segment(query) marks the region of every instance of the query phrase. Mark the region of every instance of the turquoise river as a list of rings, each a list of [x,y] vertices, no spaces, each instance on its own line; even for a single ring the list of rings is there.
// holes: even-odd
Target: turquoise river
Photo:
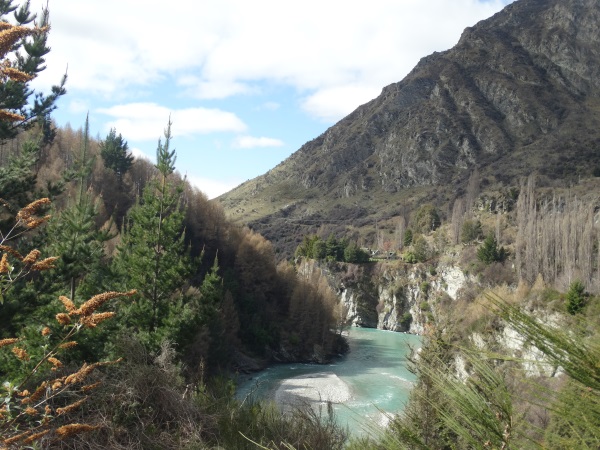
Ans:
[[[387,416],[402,411],[415,378],[407,368],[407,359],[411,348],[417,348],[420,344],[420,337],[401,333],[361,328],[351,328],[348,333],[348,340],[350,348],[348,354],[335,360],[329,365],[305,364],[284,364],[276,365],[253,375],[251,379],[240,384],[237,393],[238,398],[243,399],[250,395],[261,398],[274,400],[281,384],[297,377],[311,377],[326,373],[344,385],[349,394],[344,402],[333,405],[338,422],[349,427],[351,434],[369,433],[387,423]],[[323,408],[324,414],[327,409]]]

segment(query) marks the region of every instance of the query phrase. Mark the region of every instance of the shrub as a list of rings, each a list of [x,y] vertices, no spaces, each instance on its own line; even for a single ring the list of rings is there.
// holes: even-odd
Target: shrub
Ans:
[[[494,262],[502,262],[506,258],[507,254],[506,250],[502,247],[498,248],[497,242],[494,235],[490,233],[486,238],[483,244],[478,248],[477,253],[477,258],[481,261],[486,264],[490,264]]]
[[[417,258],[414,253],[415,252],[409,251],[408,251],[403,254],[403,261],[409,264],[414,264],[418,262]]]
[[[481,222],[478,219],[477,221],[473,220],[465,220],[462,227],[461,232],[461,243],[466,244],[472,242],[481,238],[483,233],[482,232]]]
[[[411,245],[413,240],[413,233],[411,229],[407,229],[404,234],[403,241],[405,247],[407,247]]]
[[[425,233],[436,230],[441,224],[441,221],[437,209],[431,204],[422,205],[416,213],[414,219],[414,225],[416,229],[420,232]]]
[[[413,251],[416,258],[418,262],[422,262],[427,260],[430,255],[430,249],[428,244],[426,240],[423,236],[419,236],[415,241],[413,245]]]
[[[410,329],[410,326],[413,320],[412,314],[409,312],[405,312],[401,317],[399,323],[399,324],[405,332],[406,331]]]
[[[567,304],[567,311],[572,315],[576,314],[582,310],[585,304],[585,299],[586,295],[584,286],[580,280],[576,280],[571,283],[566,296]]]

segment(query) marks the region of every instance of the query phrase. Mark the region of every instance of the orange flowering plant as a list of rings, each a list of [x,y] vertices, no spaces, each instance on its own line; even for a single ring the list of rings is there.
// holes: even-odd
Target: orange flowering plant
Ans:
[[[74,370],[67,370],[61,361],[62,355],[77,345],[76,335],[86,329],[95,327],[114,316],[114,312],[99,312],[100,308],[110,300],[135,294],[134,290],[127,292],[107,292],[96,295],[77,306],[73,300],[61,295],[58,300],[63,304],[64,312],[58,313],[55,318],[63,334],[50,345],[46,346],[40,357],[33,358],[26,338],[9,337],[0,340],[0,351],[7,351],[22,364],[29,364],[31,368],[16,380],[4,380],[0,388],[0,450],[21,447],[45,440],[61,440],[80,432],[94,430],[97,426],[88,424],[68,423],[68,414],[77,409],[86,402],[91,392],[99,383],[90,383],[89,376],[96,368],[116,363],[120,360],[85,364]],[[0,293],[5,293],[19,279],[33,272],[51,269],[57,257],[41,258],[41,251],[34,249],[24,256],[8,242],[14,238],[37,227],[48,220],[49,216],[38,217],[37,212],[39,208],[50,203],[49,199],[41,199],[31,203],[17,213],[15,224],[7,233],[0,232]],[[53,331],[47,325],[39,332],[49,345]]]

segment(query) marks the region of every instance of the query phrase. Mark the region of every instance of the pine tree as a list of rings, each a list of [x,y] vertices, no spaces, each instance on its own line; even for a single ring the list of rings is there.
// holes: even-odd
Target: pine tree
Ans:
[[[124,285],[138,290],[137,299],[127,308],[125,321],[130,328],[136,330],[144,342],[156,347],[168,333],[166,325],[172,316],[183,307],[181,302],[182,290],[191,271],[191,261],[188,250],[184,242],[184,212],[181,207],[182,186],[173,184],[170,177],[174,170],[175,150],[170,151],[171,133],[170,119],[165,132],[165,144],[158,140],[156,168],[160,174],[145,187],[141,198],[128,214],[128,224],[122,238],[114,264],[115,269],[124,281]]]
[[[0,143],[10,139],[18,134],[20,130],[30,127],[37,121],[42,126],[44,143],[52,140],[54,133],[51,127],[50,114],[56,107],[56,100],[65,93],[66,74],[62,79],[59,85],[53,86],[48,96],[30,89],[28,83],[45,69],[45,57],[51,49],[47,46],[49,27],[49,10],[44,8],[34,27],[26,26],[35,22],[37,17],[29,11],[30,2],[26,1],[19,7],[11,0],[2,0],[0,4],[0,20],[6,24],[0,32],[0,58],[4,63],[0,70],[0,130]],[[14,19],[14,26],[7,19],[10,14]]]
[[[49,247],[53,254],[60,254],[61,258],[57,262],[54,276],[60,277],[69,288],[71,300],[76,298],[76,289],[80,282],[101,265],[105,256],[104,243],[114,236],[105,230],[98,230],[95,220],[97,215],[97,209],[95,203],[91,198],[89,194],[85,194],[81,199],[61,212],[51,223],[48,228],[48,234],[51,239]]]
[[[130,155],[127,142],[123,138],[120,133],[117,137],[116,130],[112,128],[106,138],[101,144],[101,155],[104,161],[105,167],[111,170],[116,174],[119,185],[121,185],[125,174],[130,168],[134,158]]]
[[[77,177],[78,191],[77,198],[53,220],[48,228],[48,234],[50,242],[50,249],[61,256],[54,275],[59,277],[69,286],[70,298],[76,300],[75,290],[80,281],[97,268],[104,257],[104,243],[112,237],[109,232],[98,230],[96,225],[97,207],[88,190],[94,159],[89,156],[89,116],[87,116],[79,155],[75,167],[71,176]]]
[[[580,280],[574,280],[570,285],[569,290],[566,295],[567,305],[567,311],[572,315],[576,314],[582,310],[585,304],[585,287]]]
[[[41,133],[39,139],[25,142],[18,155],[10,158],[8,164],[0,168],[0,196],[5,206],[14,213],[34,200],[31,196],[36,180],[35,165],[38,161],[40,150],[43,145],[50,144],[54,136],[49,115],[55,108],[55,101],[67,91],[64,90],[65,76],[59,86],[54,86],[49,97],[36,92],[33,100],[30,98],[34,92],[27,86],[44,68],[44,57],[50,50],[46,44],[49,28],[49,17],[47,8],[43,10],[38,24],[30,26],[36,19],[36,15],[30,13],[28,0],[19,7],[11,0],[1,0],[0,5],[0,21],[3,25],[0,31],[0,144],[14,137],[21,131],[30,127],[37,121],[41,127]]]
[[[24,143],[21,149],[20,155],[11,158],[6,165],[0,168],[0,191],[2,200],[15,212],[19,209],[32,201],[31,195],[36,183],[37,175],[34,166],[38,160],[39,150],[39,145],[29,141]]]
[[[506,257],[506,250],[502,247],[499,248],[495,237],[493,233],[489,233],[481,246],[477,251],[477,255],[478,259],[486,264],[490,264],[494,262],[502,262]]]

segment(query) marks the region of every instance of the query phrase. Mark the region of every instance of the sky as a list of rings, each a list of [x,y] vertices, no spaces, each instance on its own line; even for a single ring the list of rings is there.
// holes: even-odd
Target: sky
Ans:
[[[182,0],[171,3],[154,0],[49,0],[51,26],[47,67],[31,85],[44,93],[67,72],[67,95],[61,98],[53,115],[58,126],[82,127],[89,113],[91,135],[104,139],[112,127],[123,136],[134,154],[152,159],[170,116],[172,123],[172,145],[177,151],[176,169],[211,199],[257,176],[262,175],[352,111],[380,94],[383,87],[403,79],[422,57],[454,47],[464,29],[496,13],[513,0],[372,0],[368,2],[347,0],[304,0],[300,3],[282,0]],[[40,11],[47,0],[31,0],[32,11]]]

